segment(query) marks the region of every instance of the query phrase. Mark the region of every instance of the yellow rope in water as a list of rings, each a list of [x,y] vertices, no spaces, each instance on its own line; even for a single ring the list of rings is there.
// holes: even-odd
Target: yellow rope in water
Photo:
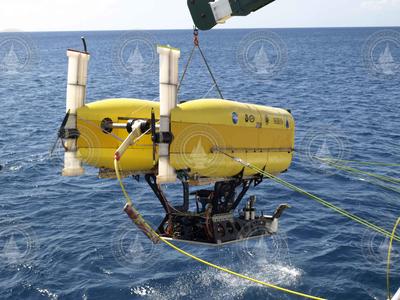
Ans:
[[[373,230],[382,234],[388,237],[391,236],[390,232],[378,226],[351,213],[350,213],[343,209],[332,204],[327,201],[304,190],[293,185],[266,172],[264,173],[260,173],[287,187],[304,195],[308,196],[308,197],[317,201],[323,205],[358,223],[368,227]],[[400,241],[400,237],[396,236],[395,239],[396,241]],[[263,170],[257,170],[260,172]]]
[[[231,270],[214,264],[210,262],[206,261],[183,250],[170,242],[156,233],[146,221],[146,225],[151,228],[154,234],[158,236],[160,240],[173,249],[186,256],[203,264],[213,268],[232,275],[264,286],[270,288],[289,294],[294,295],[308,299],[319,300],[326,300],[326,299],[309,295],[299,292],[291,290],[261,281],[245,275],[235,272]],[[128,204],[132,205],[132,201],[125,187],[120,174],[118,161],[114,159],[114,165],[117,178],[119,182],[121,188]],[[133,207],[138,216],[144,220],[144,218],[139,214],[137,210]]]
[[[258,172],[259,173],[286,187],[304,195],[335,211],[348,218],[373,230],[387,237],[391,237],[392,233],[374,224],[355,215],[350,213],[343,209],[334,205],[327,201],[300,188],[261,169],[253,165],[243,161],[242,159],[234,157],[222,151],[218,150],[221,153],[229,157],[244,166]],[[394,240],[400,242],[400,236],[394,236]]]
[[[338,168],[338,169],[350,172],[357,173],[369,176],[387,182],[394,184],[400,184],[400,179],[388,176],[373,173],[364,171],[348,166],[340,164],[333,160],[327,159],[315,158],[331,166]]]
[[[163,238],[160,239],[169,246],[182,254],[210,267],[217,269],[224,272],[235,276],[255,283],[284,292],[290,294],[298,296],[309,299],[324,299],[322,298],[321,298],[305,294],[287,289],[274,285],[258,280],[242,274],[233,271],[216,265],[199,258],[189,253],[188,253],[169,242]]]
[[[369,181],[370,183],[380,187],[384,189],[392,191],[400,194],[400,189],[390,186],[378,183],[379,182],[373,182]]]
[[[344,163],[358,164],[362,165],[379,166],[396,167],[400,167],[400,164],[391,163],[375,162],[364,162],[353,160],[348,160],[334,159],[334,161]],[[328,156],[326,159],[330,159]],[[321,158],[324,159],[326,158]]]
[[[370,172],[366,172],[350,167],[346,165],[341,165],[333,162],[335,161],[331,159],[323,159],[315,157],[319,160],[326,164],[339,170],[355,174],[360,174],[367,175],[371,177],[374,177],[382,181],[389,182],[398,186],[399,182],[395,182],[399,179],[396,178],[385,176],[379,174],[375,174]],[[371,183],[382,188],[398,193],[400,193],[400,189],[393,186],[381,184],[376,181],[368,181]]]
[[[393,242],[397,229],[397,228],[400,224],[400,218],[399,218],[396,223],[393,229],[391,237],[388,251],[387,266],[387,291],[388,299],[391,299],[390,284],[390,270],[391,258],[391,254],[392,250]]]

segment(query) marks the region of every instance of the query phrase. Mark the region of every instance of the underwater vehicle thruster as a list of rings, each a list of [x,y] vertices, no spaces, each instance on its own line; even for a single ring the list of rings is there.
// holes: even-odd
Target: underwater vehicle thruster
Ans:
[[[79,176],[83,174],[83,163],[98,168],[100,178],[115,177],[114,159],[118,160],[121,174],[125,177],[143,176],[165,210],[165,216],[157,231],[164,236],[177,240],[210,244],[222,244],[248,238],[274,234],[278,229],[278,220],[287,205],[280,205],[272,216],[257,213],[255,207],[256,197],[252,196],[246,201],[243,210],[239,207],[250,187],[259,185],[263,180],[262,176],[249,168],[245,168],[224,154],[231,154],[275,175],[287,171],[292,161],[294,151],[295,121],[289,110],[220,99],[200,99],[178,103],[177,98],[179,50],[170,47],[158,46],[160,60],[160,102],[137,99],[108,99],[85,104],[85,96],[89,55],[86,50],[82,52],[68,50],[69,64],[66,121],[59,134],[66,150],[63,176]],[[162,185],[180,182],[183,189],[182,206],[173,206],[162,190]]]

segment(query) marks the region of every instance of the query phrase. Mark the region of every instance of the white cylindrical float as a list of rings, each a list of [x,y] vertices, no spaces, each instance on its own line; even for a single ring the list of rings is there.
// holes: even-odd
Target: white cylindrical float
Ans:
[[[175,170],[170,164],[170,160],[169,156],[170,152],[170,143],[163,141],[164,134],[170,134],[170,120],[171,110],[177,106],[177,97],[178,81],[180,50],[167,46],[158,46],[157,51],[159,55],[160,63],[160,134],[161,140],[159,144],[159,170],[156,183],[161,184],[171,183],[175,182],[177,178]]]
[[[66,102],[66,110],[70,115],[67,123],[64,130],[77,130],[77,109],[85,105],[88,65],[90,58],[89,53],[72,50],[67,50],[68,62],[68,80]],[[85,173],[84,171],[81,160],[78,159],[77,152],[77,139],[75,138],[65,139],[64,143],[66,150],[64,157],[64,168],[62,172],[62,176],[79,176]]]

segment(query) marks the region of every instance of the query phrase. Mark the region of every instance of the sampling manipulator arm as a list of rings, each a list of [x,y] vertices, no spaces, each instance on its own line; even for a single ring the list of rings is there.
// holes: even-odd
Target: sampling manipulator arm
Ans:
[[[118,161],[120,160],[126,151],[130,146],[135,144],[144,134],[149,131],[150,127],[150,125],[148,121],[142,120],[135,120],[137,121],[132,121],[129,126],[129,130],[130,132],[128,136],[123,142],[120,146],[115,153],[114,158]]]
[[[225,23],[226,20],[233,16],[246,16],[255,11],[275,1],[276,0],[217,0],[213,1],[209,0],[188,0],[187,3],[194,22],[196,27],[202,30],[208,30],[220,23]]]

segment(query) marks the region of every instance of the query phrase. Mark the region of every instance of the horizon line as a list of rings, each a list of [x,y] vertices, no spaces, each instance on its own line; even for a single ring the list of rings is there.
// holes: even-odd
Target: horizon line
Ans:
[[[156,29],[101,29],[63,30],[47,30],[27,31],[13,28],[11,29],[6,29],[0,30],[0,34],[3,33],[22,33],[20,32],[29,33],[51,33],[74,32],[108,32],[135,31],[182,31],[193,30],[193,28]],[[219,27],[207,31],[209,32],[217,30],[252,30],[273,29],[350,29],[373,28],[400,28],[400,25],[377,26],[371,25],[366,26],[332,26],[310,27],[306,26],[292,27],[247,27],[239,28],[235,27],[223,28]]]

